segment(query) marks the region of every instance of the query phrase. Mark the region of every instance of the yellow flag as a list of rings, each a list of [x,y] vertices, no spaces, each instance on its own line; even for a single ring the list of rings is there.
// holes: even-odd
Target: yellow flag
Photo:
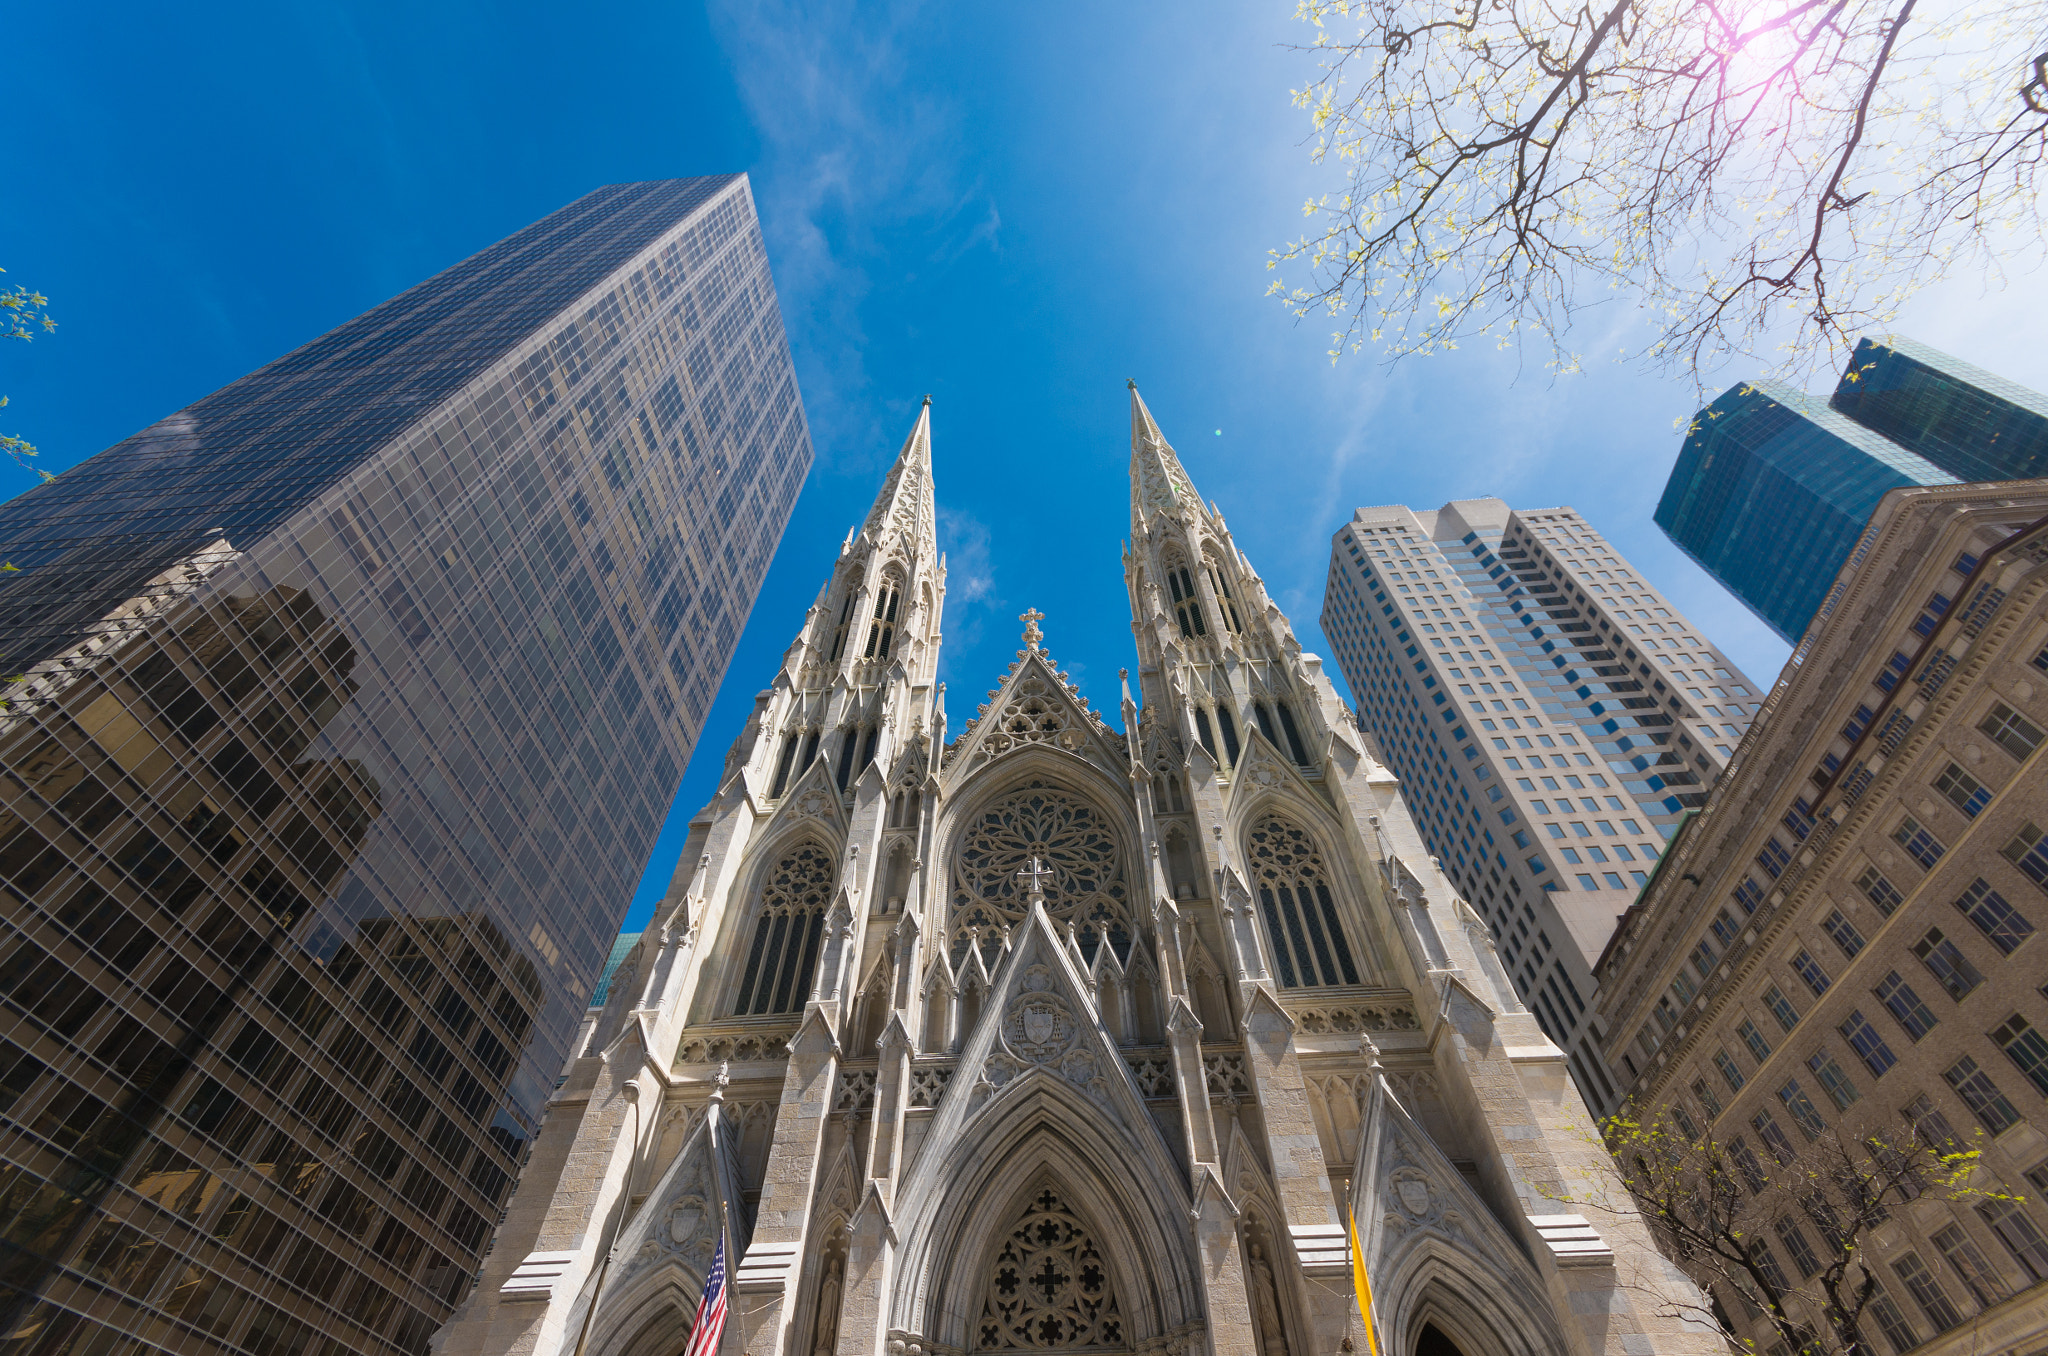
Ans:
[[[1380,1356],[1371,1306],[1371,1292],[1355,1220],[1347,1206],[1347,1223],[1349,1230],[1352,1264],[1357,1301],[1364,1327],[1370,1356]]]

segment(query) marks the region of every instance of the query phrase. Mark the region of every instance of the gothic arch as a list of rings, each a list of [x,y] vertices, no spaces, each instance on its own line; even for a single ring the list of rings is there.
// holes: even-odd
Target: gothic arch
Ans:
[[[1085,1219],[1108,1264],[1131,1345],[1184,1332],[1202,1321],[1198,1269],[1187,1224],[1188,1195],[1164,1154],[1139,1153],[1135,1144],[1105,1133],[1101,1112],[1073,1084],[1039,1073],[1030,1088],[992,1103],[952,1144],[926,1139],[899,1200],[897,1228],[906,1245],[891,1300],[891,1328],[971,1352],[988,1272],[1028,1195],[1049,1181],[1067,1201],[1085,1202]]]
[[[1274,972],[1281,989],[1359,985],[1370,982],[1371,970],[1360,924],[1366,911],[1356,906],[1340,859],[1296,815],[1277,807],[1245,819],[1242,831],[1244,873]]]
[[[692,1021],[698,1023],[751,1014],[737,1011],[752,969],[747,960],[754,950],[756,924],[763,912],[765,894],[775,886],[776,872],[806,854],[823,871],[824,895],[818,910],[821,920],[830,910],[833,895],[840,886],[839,848],[809,823],[790,823],[750,850],[735,887],[727,896],[737,907],[728,907],[720,921],[718,945],[701,949],[708,965],[715,964],[716,984],[705,986],[693,1006]],[[793,1008],[770,1006],[759,1015],[800,1012],[814,975],[799,975],[794,982],[804,990]],[[749,1012],[759,1007],[747,992]],[[817,873],[806,873],[806,887]],[[730,957],[741,957],[740,964],[729,964]]]
[[[1306,835],[1328,876],[1338,914],[1347,926],[1360,983],[1368,985],[1392,983],[1387,944],[1377,920],[1378,886],[1370,860],[1355,853],[1329,808],[1308,787],[1291,764],[1274,765],[1272,754],[1264,755],[1256,772],[1274,771],[1270,781],[1239,777],[1240,789],[1228,807],[1225,835],[1234,846],[1245,884],[1251,891],[1254,904],[1258,903],[1258,871],[1254,860],[1252,833],[1262,822],[1275,817],[1286,821]],[[1259,911],[1259,930],[1264,939],[1267,927],[1262,907]]]
[[[1375,1307],[1388,1338],[1383,1347],[1386,1352],[1413,1353],[1425,1327],[1434,1326],[1456,1345],[1462,1356],[1547,1356],[1567,1348],[1557,1328],[1547,1292],[1530,1277],[1508,1281],[1499,1268],[1482,1268],[1469,1256],[1437,1239],[1427,1240],[1403,1259],[1393,1275],[1374,1284]]]

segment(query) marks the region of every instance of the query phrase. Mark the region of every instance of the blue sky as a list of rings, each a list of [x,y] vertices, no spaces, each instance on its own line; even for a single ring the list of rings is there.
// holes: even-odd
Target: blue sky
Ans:
[[[0,353],[1,430],[31,438],[58,471],[605,182],[744,170],[751,173],[819,456],[630,917],[636,927],[664,888],[688,819],[710,794],[723,754],[928,391],[949,583],[944,670],[956,729],[1013,657],[1024,607],[1042,608],[1050,649],[1098,705],[1113,709],[1131,642],[1118,553],[1128,527],[1126,377],[1136,378],[1165,430],[1310,648],[1328,653],[1315,622],[1330,535],[1355,506],[1496,494],[1525,509],[1569,502],[1589,517],[1760,680],[1777,672],[1786,648],[1664,540],[1649,519],[1696,396],[1690,384],[1607,363],[1635,324],[1627,298],[1590,317],[1577,340],[1595,359],[1584,374],[1550,383],[1537,357],[1474,348],[1383,370],[1366,357],[1329,364],[1326,325],[1297,321],[1266,296],[1265,251],[1300,229],[1300,203],[1323,185],[1287,91],[1309,78],[1290,2],[1163,5],[711,4],[270,3],[196,6],[13,6],[0,21],[17,76],[0,164],[11,207],[0,241],[5,278],[49,293],[59,333]],[[2026,334],[2048,291],[2039,273],[1960,282],[1913,305],[1901,329],[2009,377],[2048,387],[2048,354]],[[1761,369],[1737,359],[1709,378],[1715,388]],[[0,468],[0,493],[26,488],[28,477]]]

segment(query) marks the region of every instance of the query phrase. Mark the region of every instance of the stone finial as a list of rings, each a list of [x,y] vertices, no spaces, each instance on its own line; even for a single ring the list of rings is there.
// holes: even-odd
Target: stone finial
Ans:
[[[1019,616],[1019,620],[1026,622],[1023,637],[1028,650],[1035,650],[1039,649],[1043,634],[1038,624],[1046,615],[1034,608],[1030,608]]]

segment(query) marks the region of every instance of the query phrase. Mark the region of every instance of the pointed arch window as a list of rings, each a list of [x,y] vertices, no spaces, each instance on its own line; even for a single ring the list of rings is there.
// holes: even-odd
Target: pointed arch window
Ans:
[[[843,652],[855,600],[853,590],[849,586],[834,633],[829,662],[837,662]]]
[[[855,759],[862,733],[861,727],[849,725],[843,728],[840,743],[836,780],[837,787],[842,793],[848,788],[855,766]]]
[[[1226,573],[1213,558],[1205,558],[1205,568],[1218,602],[1219,611],[1227,628],[1234,632],[1242,632],[1243,628],[1237,609],[1236,602],[1231,593]]]
[[[1236,723],[1228,706],[1218,706],[1217,715],[1227,761],[1234,766],[1240,759],[1240,745]]]
[[[1254,872],[1260,910],[1283,989],[1360,983],[1352,953],[1337,913],[1327,871],[1312,839],[1299,827],[1276,815],[1262,818],[1249,833],[1249,858]]]
[[[1276,701],[1275,705],[1287,742],[1287,746],[1295,762],[1305,768],[1311,765],[1296,723],[1295,717],[1288,703],[1284,701]]]
[[[1211,724],[1206,709],[1198,707],[1195,711],[1195,719],[1199,741],[1213,760],[1217,756],[1217,750]]]
[[[885,577],[878,593],[864,653],[866,659],[888,659],[893,645],[901,588],[900,580],[892,574]]]
[[[1189,571],[1184,563],[1170,558],[1165,566],[1178,625],[1183,636],[1193,637],[1207,635],[1198,594]]]
[[[781,749],[768,799],[779,799],[786,788],[794,759],[801,737],[797,731],[790,731],[784,735]]]
[[[824,918],[834,878],[832,857],[817,844],[804,844],[780,858],[766,875],[739,995],[734,1008],[735,1015],[746,1016],[796,1011],[806,1001],[816,963]]]

